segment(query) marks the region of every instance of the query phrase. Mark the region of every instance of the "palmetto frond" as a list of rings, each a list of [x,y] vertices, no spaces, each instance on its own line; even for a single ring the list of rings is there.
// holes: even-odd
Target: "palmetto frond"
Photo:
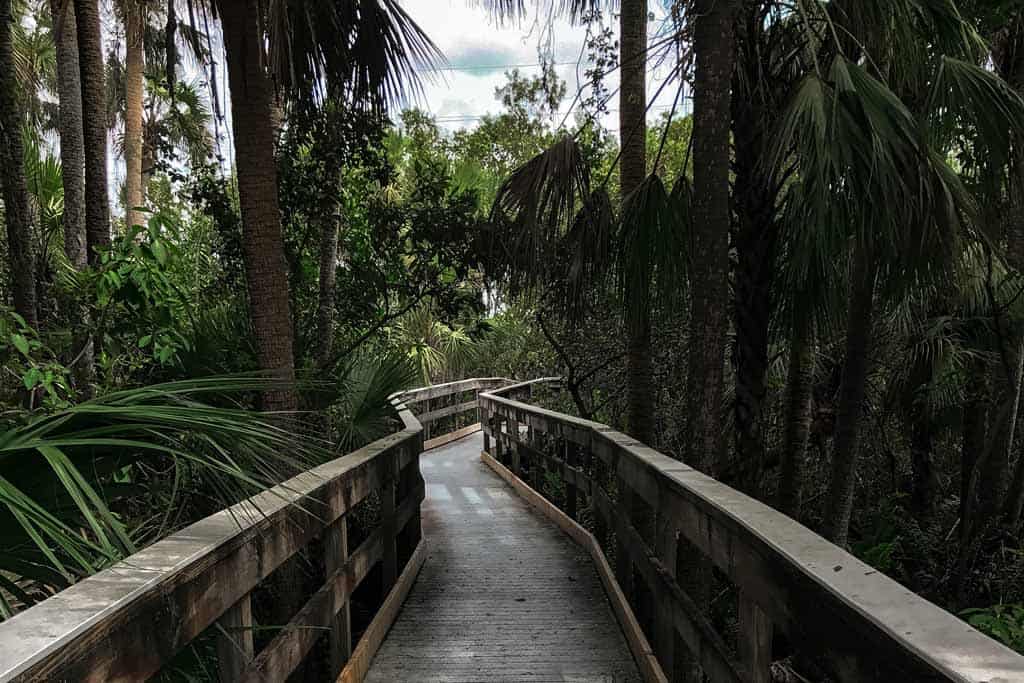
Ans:
[[[814,73],[807,75],[780,119],[768,154],[773,168],[782,169],[794,159],[800,173],[802,210],[813,225],[856,239],[880,254],[899,254],[903,267],[926,265],[923,255],[950,255],[964,218],[975,212],[970,197],[943,157],[928,146],[921,125],[903,103],[882,83],[859,66],[837,56],[829,68],[827,78]]]
[[[338,449],[344,451],[360,446],[384,435],[394,428],[394,411],[388,398],[393,394],[409,387],[416,381],[416,370],[407,358],[397,354],[380,359],[358,354],[349,361],[340,373],[339,388],[340,400],[332,411],[337,415]]]
[[[354,104],[382,108],[388,104],[405,102],[418,91],[421,70],[443,62],[443,56],[396,0],[266,0],[267,34],[271,70],[276,79],[294,99],[306,102],[320,98],[326,93]]]
[[[283,383],[270,377],[253,375],[212,377],[114,392],[54,414],[31,418],[0,433],[0,566],[8,578],[19,577],[43,583],[31,594],[23,589],[23,597],[44,597],[47,590],[60,587],[134,551],[136,540],[110,505],[129,487],[117,484],[115,475],[136,461],[163,458],[200,470],[215,491],[224,492],[226,505],[273,484],[323,458],[326,450],[294,433],[268,416],[239,408],[214,406],[209,401],[231,402],[240,395],[280,387]]]
[[[678,300],[686,286],[686,258],[689,253],[687,245],[690,235],[690,204],[692,192],[685,176],[680,177],[670,196],[659,177],[651,174],[624,200],[617,239],[617,277],[627,325],[638,331],[648,318],[652,301],[652,286],[655,293],[655,303],[668,304],[670,296]]]
[[[491,211],[492,249],[495,261],[505,268],[513,288],[521,288],[545,280],[555,263],[563,237],[574,225],[581,207],[590,207],[583,216],[596,219],[605,214],[599,197],[591,197],[589,165],[580,147],[573,138],[566,136],[516,170],[499,188]],[[575,223],[577,241],[584,238],[579,232],[589,225],[589,221],[583,224]]]
[[[475,0],[500,21],[507,21],[522,18],[527,15],[530,5],[552,11],[556,14],[569,17],[571,21],[579,21],[589,11],[605,7],[614,8],[619,4],[619,0],[550,0],[530,2],[523,0]]]

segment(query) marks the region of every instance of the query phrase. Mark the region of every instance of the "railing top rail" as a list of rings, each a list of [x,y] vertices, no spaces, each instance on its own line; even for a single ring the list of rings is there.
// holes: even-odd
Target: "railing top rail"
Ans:
[[[741,590],[751,592],[784,630],[805,637],[817,645],[842,651],[874,651],[878,660],[897,659],[876,670],[924,672],[927,677],[912,680],[942,680],[1002,683],[1024,680],[1024,657],[984,635],[950,613],[919,596],[786,515],[603,424],[552,411],[500,395],[550,377],[479,394],[481,402],[499,413],[503,411],[540,431],[559,435],[601,455],[658,514],[672,513],[681,533],[703,550]],[[839,638],[865,642],[840,643]]]
[[[477,389],[489,389],[494,388],[510,380],[499,377],[489,377],[487,378],[472,378],[445,383],[432,385],[396,393],[396,397],[407,403],[412,403]]]
[[[165,661],[177,648],[187,643],[314,536],[368,495],[376,484],[394,476],[418,451],[423,426],[399,399],[392,397],[392,404],[403,423],[403,428],[374,442],[314,468],[203,519],[171,535],[0,623],[0,682],[19,679],[61,651],[81,653],[106,644],[118,633],[140,648],[152,648],[148,657]],[[157,642],[155,631],[173,632],[179,643]],[[183,621],[178,625],[153,622],[167,617],[168,608]],[[203,591],[220,583],[231,583],[230,591]],[[107,652],[111,665],[126,652]]]

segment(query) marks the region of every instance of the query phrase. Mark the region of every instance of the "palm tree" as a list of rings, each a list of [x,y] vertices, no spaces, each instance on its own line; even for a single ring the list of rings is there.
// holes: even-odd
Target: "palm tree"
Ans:
[[[728,237],[731,224],[729,182],[730,158],[730,87],[734,64],[733,29],[735,2],[731,0],[696,0],[694,7],[694,47],[696,62],[694,90],[693,150],[694,164],[694,195],[690,285],[691,298],[690,339],[687,390],[687,411],[690,440],[689,463],[707,469],[716,466],[723,444],[720,426],[723,385],[724,353],[728,323]]]
[[[379,108],[406,95],[408,84],[416,85],[416,66],[436,60],[436,49],[395,0],[332,4],[323,3],[269,4],[256,0],[218,0],[217,5],[223,28],[229,80],[240,201],[245,233],[244,252],[252,318],[260,366],[289,378],[294,377],[293,339],[287,276],[278,203],[274,150],[276,133],[274,123],[278,105],[271,73],[293,98],[316,101],[325,81],[337,82],[336,91],[348,94],[357,105]],[[295,408],[295,395],[285,392],[265,396],[265,407],[272,409]]]
[[[110,235],[107,160],[107,117],[105,101],[104,70],[104,54],[102,44],[98,0],[73,0],[79,57],[83,131],[85,146],[85,208],[88,263],[96,263],[99,249],[109,248],[111,240]]]
[[[147,8],[144,0],[123,0],[120,8],[124,23],[126,41],[125,78],[124,156],[126,169],[125,184],[126,223],[129,228],[143,223],[142,217],[136,209],[144,204],[142,153],[143,147],[143,105],[145,76],[144,41],[146,30]]]
[[[22,138],[23,112],[15,76],[13,37],[15,22],[11,0],[0,0],[0,162],[4,169],[2,181],[4,211],[14,308],[29,327],[35,328],[37,324],[36,268],[32,239],[32,219],[23,163],[24,156]]]
[[[70,263],[77,269],[85,268],[87,261],[87,245],[85,225],[85,188],[84,184],[85,150],[83,128],[82,97],[75,14],[73,4],[65,0],[50,0],[56,57],[59,110],[59,127],[60,151],[64,193],[64,209],[63,216],[65,253]]]
[[[636,190],[646,178],[646,100],[647,0],[622,0],[620,7],[620,102],[619,106],[620,172],[620,195],[625,198]],[[636,325],[630,327],[627,354],[628,377],[627,426],[630,435],[645,443],[653,443],[654,437],[655,390],[652,373],[650,303],[638,300]]]

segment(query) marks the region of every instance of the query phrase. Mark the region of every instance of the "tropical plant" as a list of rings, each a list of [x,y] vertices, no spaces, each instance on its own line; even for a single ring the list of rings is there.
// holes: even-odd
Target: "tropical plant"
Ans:
[[[255,392],[279,388],[280,381],[258,376],[223,376],[175,382],[115,392],[50,413],[25,415],[18,420],[7,419],[0,436],[0,516],[6,518],[0,538],[0,612],[4,617],[135,551],[143,540],[157,538],[167,533],[177,505],[173,498],[182,466],[197,467],[205,477],[207,491],[225,506],[277,482],[324,457],[325,448],[262,414],[243,409],[236,401]],[[171,477],[172,500],[156,530],[145,530],[124,514],[133,497],[147,495],[136,465],[163,463],[179,473]],[[167,487],[169,480],[163,477],[154,484]]]

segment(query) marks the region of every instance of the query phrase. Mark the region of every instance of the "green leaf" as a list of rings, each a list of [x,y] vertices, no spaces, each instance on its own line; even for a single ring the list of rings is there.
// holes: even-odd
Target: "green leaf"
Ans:
[[[13,334],[11,337],[11,342],[14,347],[25,356],[29,356],[29,342],[25,337],[19,334]]]
[[[145,335],[138,340],[138,348],[142,349],[146,348],[152,341],[152,335]]]
[[[167,259],[167,251],[162,242],[160,241],[154,241],[151,246],[151,249],[156,259],[161,266],[166,265]]]
[[[26,389],[29,390],[33,389],[37,385],[38,385],[42,377],[42,374],[38,368],[32,367],[23,376],[23,383]]]

